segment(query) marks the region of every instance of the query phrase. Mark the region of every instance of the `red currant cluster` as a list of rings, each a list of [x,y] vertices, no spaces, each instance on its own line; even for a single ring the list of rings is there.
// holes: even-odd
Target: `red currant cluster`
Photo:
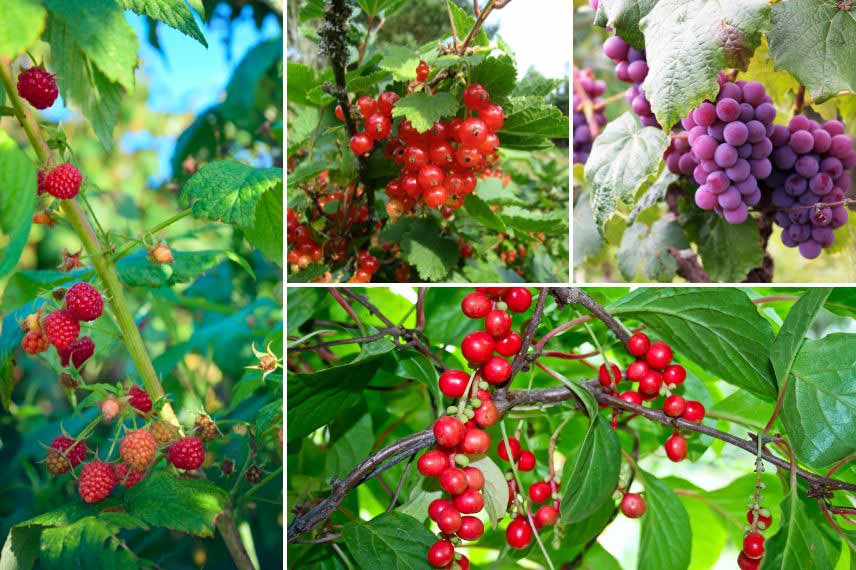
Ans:
[[[527,510],[525,499],[520,497],[513,471],[509,469],[506,473],[509,495],[509,508],[514,518],[506,530],[506,541],[511,548],[518,549],[526,548],[531,544],[532,536],[532,529],[526,514]],[[552,499],[552,503],[539,506],[533,517],[535,528],[539,530],[545,526],[553,525],[558,518],[560,506],[558,495],[559,484],[553,477],[545,481],[539,480],[529,485],[528,494],[532,505],[540,504]],[[506,440],[500,441],[497,446],[497,452],[500,458],[505,461],[515,461],[518,471],[525,472],[533,471],[536,465],[536,457],[531,451],[522,449],[520,442],[516,437],[510,437]]]
[[[296,213],[291,208],[287,208],[287,237],[292,246],[287,255],[288,262],[292,265],[292,271],[295,272],[304,269],[314,262],[320,262],[323,258],[323,251],[321,246],[313,239],[311,231],[308,226],[299,223]]]
[[[65,308],[50,313],[42,320],[40,316],[41,311],[29,316],[21,325],[27,331],[21,342],[22,349],[32,355],[47,351],[49,345],[53,345],[56,349],[63,367],[71,365],[78,369],[94,354],[95,344],[90,336],[79,337],[81,330],[80,321],[89,322],[99,318],[103,311],[103,300],[99,291],[87,282],[78,282],[64,292]]]
[[[648,336],[643,333],[635,333],[629,340],[627,346],[628,352],[637,359],[626,368],[626,380],[639,383],[637,390],[628,390],[620,393],[619,397],[627,402],[640,405],[645,401],[653,401],[664,395],[662,408],[666,415],[676,418],[680,417],[688,421],[698,423],[703,420],[706,410],[700,402],[687,399],[672,392],[686,380],[686,370],[680,364],[672,364],[673,352],[669,345],[662,341],[651,342]],[[598,375],[600,383],[606,390],[616,392],[618,385],[622,380],[622,371],[616,363],[601,365]],[[675,431],[665,442],[665,451],[670,460],[678,462],[684,459],[687,453],[687,442],[679,432]]]
[[[742,550],[738,557],[738,565],[741,570],[758,570],[765,550],[763,531],[768,530],[772,523],[772,516],[768,509],[762,507],[760,503],[762,490],[765,484],[759,480],[756,484],[755,492],[752,496],[747,513],[747,523]]]
[[[373,274],[379,269],[379,262],[377,258],[369,253],[368,251],[363,250],[358,252],[357,261],[357,268],[353,276],[349,281],[352,283],[368,283],[371,281]]]

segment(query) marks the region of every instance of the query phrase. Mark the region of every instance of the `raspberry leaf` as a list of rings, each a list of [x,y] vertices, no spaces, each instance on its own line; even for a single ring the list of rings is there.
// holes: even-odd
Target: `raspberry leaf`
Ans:
[[[121,259],[117,264],[117,269],[121,280],[130,286],[156,288],[192,281],[214,266],[222,260],[224,256],[223,251],[197,251],[191,252],[173,251],[174,263],[159,265],[146,257],[146,252],[140,252]]]
[[[204,46],[208,47],[207,42],[194,17],[192,12],[184,0],[117,0],[119,5],[123,8],[162,22],[196,40]]]
[[[102,568],[138,567],[138,558],[129,551],[121,547],[114,537],[119,527],[108,523],[100,517],[89,516],[66,526],[60,526],[43,530],[41,538],[41,554],[40,559],[42,566],[50,568],[62,568],[85,567],[94,560],[98,560],[98,566]]]
[[[0,210],[0,269],[0,278],[6,276],[15,268],[27,242],[29,236],[36,197],[35,192],[21,192],[23,188],[36,188],[36,171],[31,160],[4,131],[0,131],[0,202],[3,206]]]
[[[11,57],[16,56],[35,42],[38,38],[44,26],[46,12],[39,1],[34,0],[6,0],[3,4],[3,24],[0,28],[0,55]]]

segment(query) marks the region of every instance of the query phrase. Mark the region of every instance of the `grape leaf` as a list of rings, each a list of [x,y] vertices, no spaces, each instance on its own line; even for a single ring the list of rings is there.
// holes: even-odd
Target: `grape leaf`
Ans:
[[[766,35],[762,36],[762,40],[749,63],[745,74],[741,74],[741,78],[761,82],[764,86],[767,93],[776,104],[782,105],[788,102],[787,95],[798,91],[799,83],[792,75],[785,71],[775,69],[775,62],[770,56]]]
[[[775,382],[768,355],[773,338],[771,325],[758,312],[745,293],[732,288],[645,288],[636,290],[610,305],[609,309],[613,315],[637,319],[649,326],[679,354],[684,356],[729,383],[744,388],[765,399],[776,398]]]
[[[661,166],[663,152],[668,146],[668,136],[657,128],[644,127],[629,111],[607,125],[594,142],[592,150],[585,167],[585,177],[592,189],[591,204],[598,230],[602,233],[605,225],[616,210],[616,203],[630,204],[642,186],[658,174]]]
[[[573,260],[576,267],[582,264],[586,259],[596,256],[602,251],[603,241],[599,232],[594,223],[588,193],[584,193],[578,199],[573,208]]]
[[[856,68],[853,64],[852,54],[856,48],[856,21],[850,3],[821,0],[791,0],[773,5],[770,31],[768,35],[770,53],[775,60],[776,68],[790,72],[800,84],[804,85],[815,100],[821,102],[842,92],[856,93]]]
[[[646,512],[641,521],[641,534],[639,548],[639,570],[684,570],[689,566],[690,560],[692,537],[689,517],[685,508],[672,489],[662,481],[647,472],[640,470],[638,475],[645,488]]]
[[[6,0],[3,4],[3,24],[0,28],[0,55],[13,58],[30,46],[38,39],[45,25],[46,12],[38,0]]]
[[[28,241],[37,194],[32,190],[36,187],[36,168],[29,158],[8,135],[5,131],[0,130],[0,202],[4,203],[0,211],[0,279],[14,270]]]
[[[714,282],[740,282],[747,278],[747,274],[752,270],[762,266],[764,256],[758,224],[755,220],[750,219],[739,225],[728,224],[722,217],[712,212],[704,212],[691,203],[685,219],[685,228],[690,239],[697,244],[698,253],[707,274]]]
[[[432,96],[423,92],[418,92],[407,95],[399,100],[393,109],[393,117],[405,117],[419,133],[427,132],[436,121],[444,117],[454,116],[458,109],[458,103],[453,95],[447,92],[442,92]]]
[[[424,555],[437,538],[419,522],[410,516],[395,512],[386,512],[369,521],[355,520],[345,525],[342,532],[349,551],[361,568],[369,568],[426,570],[430,568]]]
[[[671,172],[667,169],[664,169],[656,180],[647,188],[642,196],[637,200],[634,208],[628,217],[628,225],[633,225],[639,215],[649,208],[654,206],[665,199],[666,193],[671,185],[680,180],[679,176]]]
[[[653,8],[658,0],[600,0],[598,11],[598,18],[605,18],[603,25],[614,30],[616,34],[636,48],[640,50],[644,49],[644,37],[640,28],[640,22]],[[597,25],[601,25],[601,21],[597,21]]]
[[[779,418],[797,457],[811,467],[819,469],[856,452],[856,440],[852,436],[856,426],[856,335],[835,333],[818,340],[805,340],[793,362],[790,378],[786,387],[782,408]]]
[[[717,0],[660,0],[641,21],[640,26],[644,34],[649,72],[642,86],[660,125],[672,126],[705,99],[715,100],[719,90],[717,79],[719,71],[728,68],[745,69],[755,49],[760,43],[761,31],[768,28],[770,8],[768,0],[742,0],[738,2],[721,2]]]
[[[118,4],[124,9],[128,9],[140,14],[162,22],[194,39],[207,48],[208,44],[194,17],[192,12],[184,0],[118,0]]]
[[[434,218],[411,218],[407,217],[386,226],[380,236],[381,240],[400,244],[403,256],[410,264],[415,266],[423,279],[435,281],[442,279],[458,261],[460,253],[457,243],[451,238],[443,236],[439,226]]]
[[[625,230],[617,255],[618,265],[623,277],[628,281],[635,281],[640,271],[644,279],[660,282],[668,282],[674,278],[677,268],[677,263],[673,256],[668,252],[669,248],[685,249],[690,246],[680,225],[669,216],[659,219],[650,227],[640,222],[633,224]]]

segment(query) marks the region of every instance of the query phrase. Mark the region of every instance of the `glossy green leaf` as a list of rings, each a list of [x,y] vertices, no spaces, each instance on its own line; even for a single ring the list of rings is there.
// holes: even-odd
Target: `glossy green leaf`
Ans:
[[[641,470],[638,474],[643,485],[647,509],[641,520],[641,534],[639,548],[639,570],[684,570],[689,566],[692,544],[689,516],[681,501],[670,487],[649,473]]]
[[[426,553],[432,544],[436,541],[436,537],[414,518],[397,512],[386,512],[368,521],[356,520],[345,525],[342,532],[349,551],[361,568],[370,568],[427,570],[431,567],[427,564]]]
[[[117,0],[121,7],[162,22],[194,39],[207,48],[207,42],[194,17],[193,13],[184,0]]]
[[[770,357],[780,389],[785,383],[790,373],[791,367],[802,343],[814,320],[833,288],[815,288],[807,291],[792,307],[771,346]]]
[[[590,516],[605,502],[610,500],[618,482],[620,467],[620,449],[618,439],[606,420],[595,414],[596,420],[592,423],[578,455],[573,462],[567,461],[563,475],[562,504],[561,514],[563,523],[572,524]]]

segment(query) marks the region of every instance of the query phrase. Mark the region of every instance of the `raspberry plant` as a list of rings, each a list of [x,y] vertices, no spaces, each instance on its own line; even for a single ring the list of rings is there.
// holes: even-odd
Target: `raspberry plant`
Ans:
[[[850,282],[856,278],[850,258],[853,247],[853,172],[856,165],[856,116],[850,103],[856,91],[856,79],[841,54],[856,46],[856,34],[850,25],[853,3],[804,0],[779,2],[751,1],[717,5],[703,1],[659,0],[642,4],[606,0],[577,10],[576,67],[589,68],[587,82],[607,81],[605,94],[587,93],[579,80],[574,93],[583,96],[576,106],[590,125],[580,136],[581,145],[595,139],[585,164],[575,168],[575,261],[579,280],[600,282],[617,271],[625,281],[756,282]],[[607,126],[591,130],[598,122],[598,112],[606,112]],[[840,50],[821,49],[833,39]]]
[[[621,567],[615,555],[643,570],[680,570],[720,566],[753,569],[835,568],[853,559],[853,432],[856,422],[850,403],[854,380],[856,306],[848,289],[821,288],[770,297],[760,291],[723,288],[591,289],[502,287],[473,289],[435,288],[414,290],[294,289],[288,291],[288,557],[298,565],[468,569],[528,565],[546,568]],[[626,548],[628,531],[642,529],[637,548]]]
[[[282,37],[276,31],[245,50],[217,103],[194,116],[167,115],[149,105],[138,53],[148,54],[158,45],[142,45],[128,20],[149,25],[150,41],[174,39],[174,28],[198,44],[191,48],[206,54],[209,31],[231,30],[230,20],[240,18],[244,37],[264,38],[263,30],[282,29],[281,11],[259,3],[242,12],[245,2],[205,2],[83,0],[79,2],[4,1],[0,30],[0,381],[0,436],[5,472],[0,511],[3,568],[104,568],[227,567],[245,570],[281,565],[282,443],[281,375],[282,157]],[[152,154],[127,145],[140,132],[175,143],[162,183]]]
[[[290,40],[296,50],[288,63],[288,102],[291,120],[288,135],[288,259],[291,282],[367,282],[564,280],[567,257],[567,153],[554,147],[568,144],[567,83],[530,74],[518,81],[513,49],[498,36],[489,37],[490,18],[510,2],[497,0],[468,3],[434,3],[431,8],[443,10],[444,25],[428,28],[436,40],[420,45],[397,45],[387,40],[386,30],[411,16],[416,7],[394,0],[370,3],[335,0],[325,3],[323,13],[310,2],[300,12],[301,27]],[[317,37],[318,48],[303,39]]]

